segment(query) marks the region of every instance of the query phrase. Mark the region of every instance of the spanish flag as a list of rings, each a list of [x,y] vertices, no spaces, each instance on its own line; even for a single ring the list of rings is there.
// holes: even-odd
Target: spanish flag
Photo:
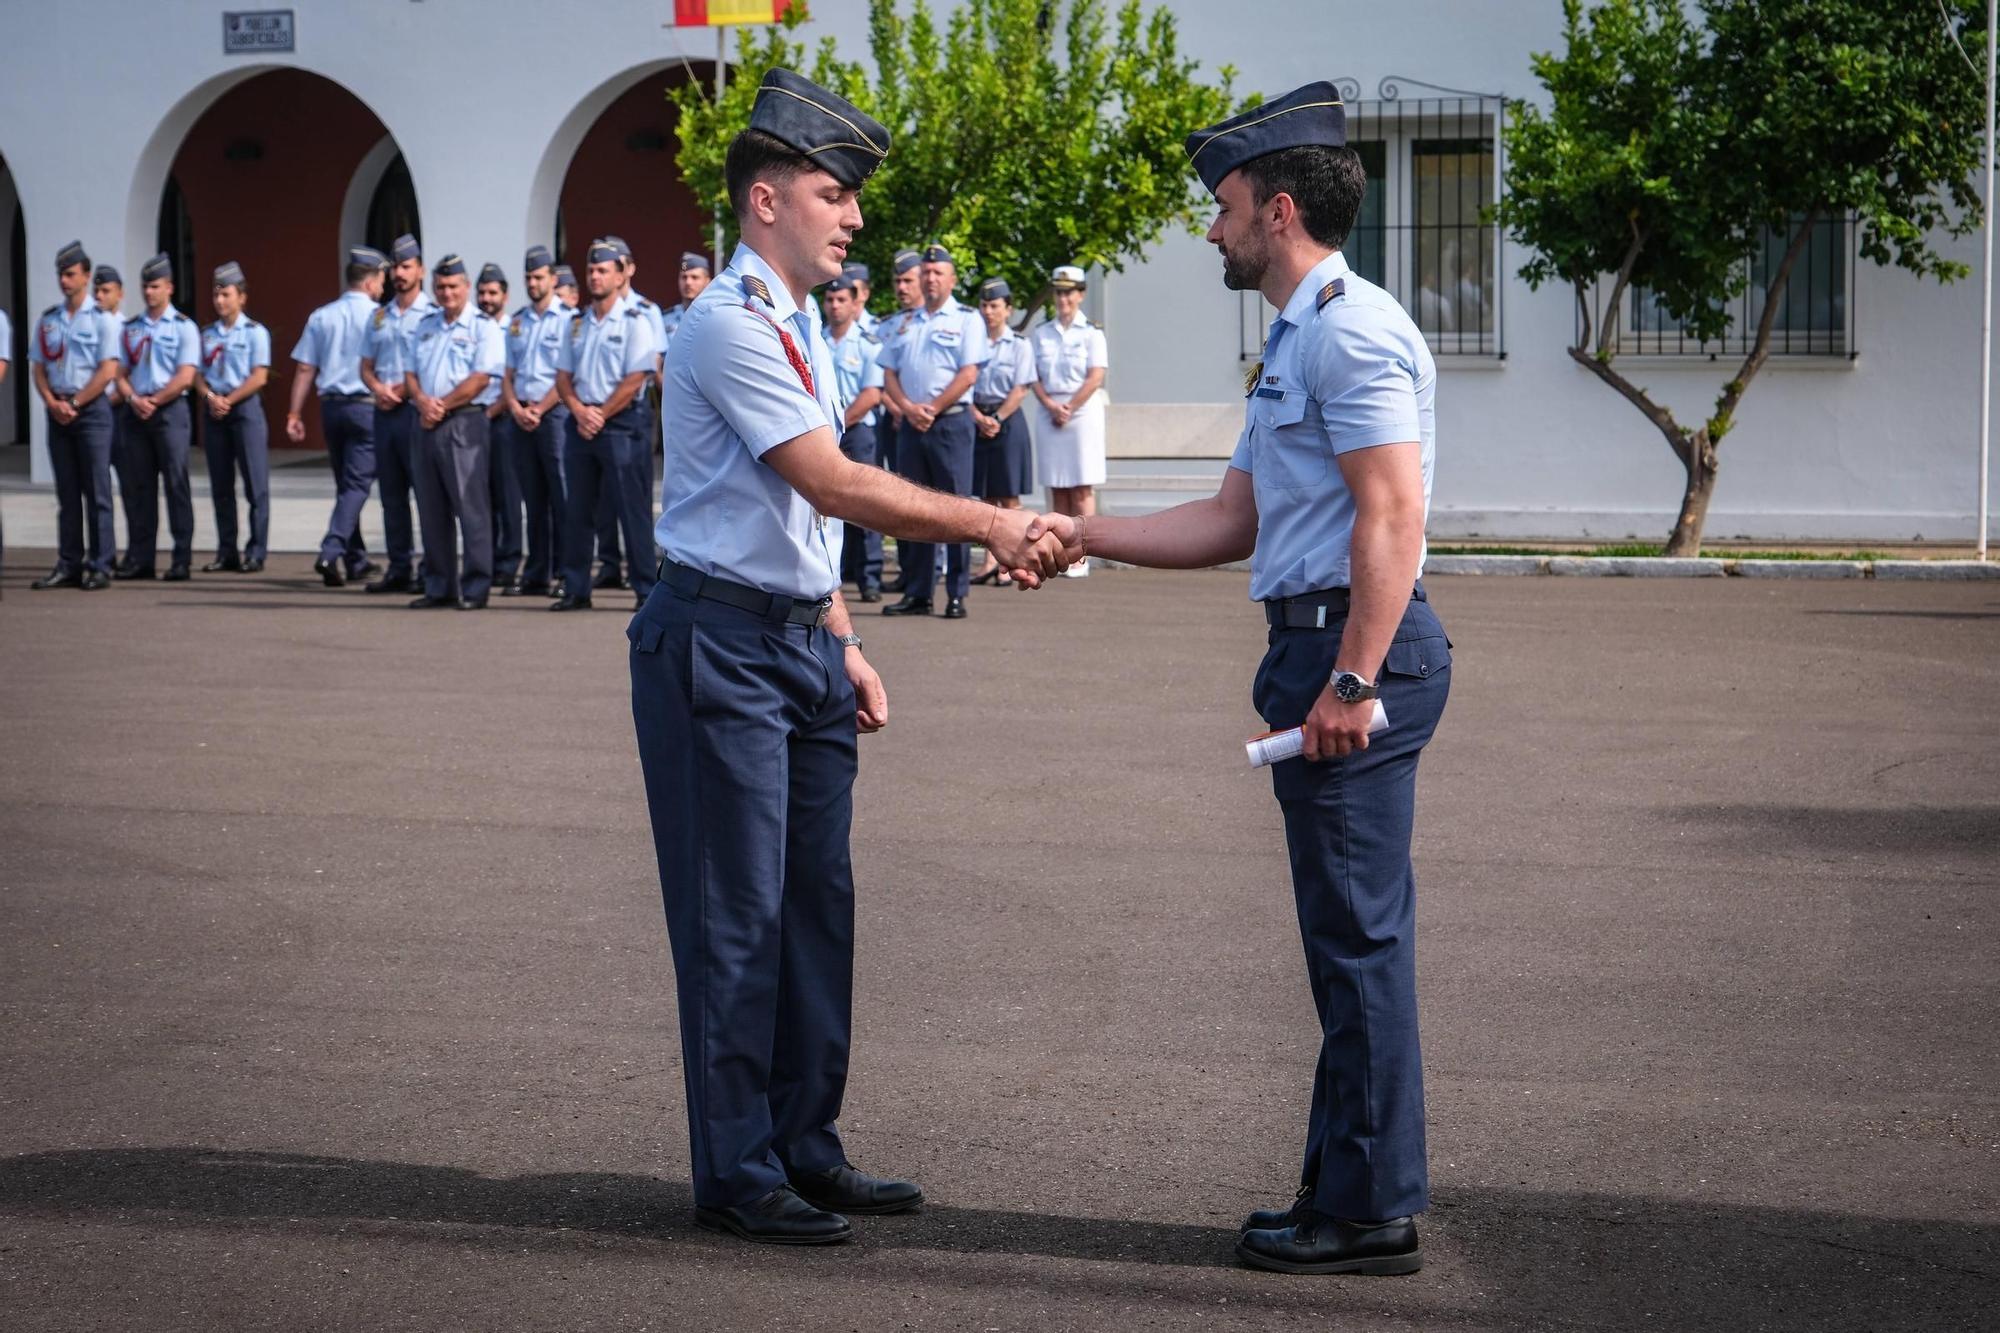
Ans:
[[[778,22],[792,8],[804,11],[804,0],[675,0],[675,26],[708,26],[766,24]]]

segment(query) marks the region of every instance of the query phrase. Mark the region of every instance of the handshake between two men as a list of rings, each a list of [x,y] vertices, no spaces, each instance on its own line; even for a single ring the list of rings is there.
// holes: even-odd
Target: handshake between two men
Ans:
[[[1030,510],[997,508],[983,545],[1021,590],[1037,589],[1044,580],[1058,575],[1082,558],[1082,522],[1063,514],[1039,514]]]

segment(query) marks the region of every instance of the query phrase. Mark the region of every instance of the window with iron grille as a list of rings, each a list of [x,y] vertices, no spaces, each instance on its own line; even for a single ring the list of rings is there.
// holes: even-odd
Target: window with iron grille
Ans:
[[[1348,145],[1359,153],[1368,182],[1356,223],[1342,250],[1354,273],[1388,291],[1404,306],[1439,356],[1504,357],[1504,328],[1501,317],[1503,242],[1499,227],[1483,220],[1485,208],[1496,202],[1501,174],[1495,147],[1503,99],[1482,95],[1403,99],[1398,85],[1412,80],[1384,79],[1379,100],[1361,101],[1351,80],[1344,89]],[[1255,291],[1243,293],[1241,355],[1256,360],[1274,310]]]
[[[1852,358],[1857,355],[1851,294],[1855,258],[1854,227],[1850,217],[1816,219],[1790,275],[1774,321],[1770,351],[1773,356]],[[1635,286],[1626,297],[1617,343],[1619,354],[1717,359],[1747,356],[1763,312],[1771,281],[1796,231],[1765,228],[1746,262],[1748,284],[1731,306],[1729,327],[1720,338],[1703,341],[1669,315],[1651,292]],[[1595,293],[1594,326],[1599,331],[1613,280],[1602,278]]]

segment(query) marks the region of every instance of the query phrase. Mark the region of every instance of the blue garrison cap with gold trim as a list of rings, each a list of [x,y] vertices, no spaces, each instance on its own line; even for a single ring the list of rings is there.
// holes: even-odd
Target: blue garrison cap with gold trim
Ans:
[[[592,241],[586,252],[586,264],[592,264],[622,261],[623,257],[619,247],[602,238]]]
[[[394,262],[399,263],[409,260],[421,260],[421,249],[419,243],[413,235],[406,233],[393,240],[389,256]]]
[[[366,245],[351,247],[348,253],[348,263],[355,265],[363,265],[379,270],[389,268],[389,260],[380,252]]]
[[[245,285],[246,281],[244,272],[239,263],[232,260],[217,267],[213,273],[213,285],[218,287],[232,285],[240,287]]]
[[[169,254],[161,252],[150,258],[143,264],[140,273],[142,283],[165,279],[171,280],[173,276],[172,263]]]
[[[979,298],[982,302],[992,300],[1011,300],[1012,295],[1011,286],[1002,278],[991,278],[982,283],[979,289]]]
[[[122,286],[122,277],[116,268],[108,264],[95,266],[92,276],[93,286],[100,286],[108,284],[117,284]]]
[[[89,265],[90,261],[81,241],[73,240],[59,249],[55,263],[58,272],[77,264]]]
[[[827,283],[823,289],[826,293],[845,292],[852,292],[856,290],[856,278],[845,270]]]
[[[462,257],[456,254],[448,254],[440,259],[431,272],[433,277],[459,276],[466,274],[466,267]]]
[[[892,262],[893,272],[898,276],[920,266],[922,262],[922,258],[917,251],[909,249],[902,249],[895,252]]]
[[[679,267],[681,272],[697,271],[712,272],[711,260],[705,255],[693,252],[684,252],[681,258]]]
[[[507,278],[501,268],[496,264],[490,262],[483,265],[478,274],[477,284],[496,283],[504,288],[508,286]]]
[[[567,286],[574,287],[578,285],[573,269],[567,264],[558,264],[553,267],[555,283],[557,287]]]
[[[748,127],[769,134],[802,154],[848,188],[858,187],[879,167],[889,151],[890,137],[885,127],[852,104],[789,69],[773,68],[766,73],[755,101]]]
[[[943,263],[956,265],[954,258],[949,250],[940,244],[934,242],[927,245],[922,252],[922,261],[928,263]]]
[[[621,237],[612,234],[608,234],[601,238],[602,243],[613,248],[617,252],[618,257],[630,262],[634,257],[634,253],[630,245]]]
[[[1214,194],[1225,177],[1249,161],[1274,152],[1302,146],[1341,147],[1345,142],[1345,112],[1339,95],[1330,82],[1313,82],[1236,116],[1188,135],[1184,148],[1205,186]]]
[[[537,269],[546,267],[553,268],[555,263],[554,256],[548,247],[541,245],[533,245],[525,252],[523,265],[524,273],[531,273]]]

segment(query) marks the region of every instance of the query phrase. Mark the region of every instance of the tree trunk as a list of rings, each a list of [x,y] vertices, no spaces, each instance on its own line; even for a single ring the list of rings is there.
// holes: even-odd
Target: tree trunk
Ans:
[[[1690,433],[1684,458],[1686,481],[1677,520],[1667,540],[1665,556],[1692,558],[1700,554],[1702,536],[1710,503],[1714,493],[1718,470],[1718,453],[1705,427]]]

